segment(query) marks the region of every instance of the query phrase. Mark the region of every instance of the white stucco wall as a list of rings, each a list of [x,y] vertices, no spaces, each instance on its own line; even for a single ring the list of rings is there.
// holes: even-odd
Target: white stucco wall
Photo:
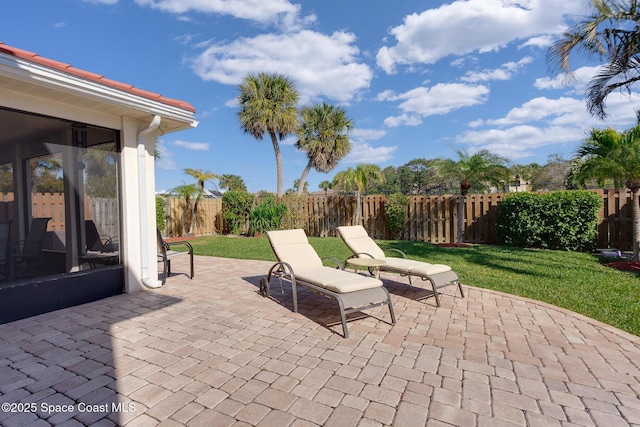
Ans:
[[[121,248],[125,271],[125,292],[130,293],[145,289],[141,279],[143,274],[142,267],[143,262],[142,258],[141,243],[142,235],[140,225],[141,215],[145,215],[147,227],[146,246],[148,247],[146,261],[149,277],[153,280],[157,280],[157,249],[155,215],[155,190],[154,167],[154,134],[149,134],[145,139],[145,177],[144,182],[146,193],[146,212],[141,212],[141,207],[138,175],[139,171],[138,154],[138,134],[150,124],[124,118],[122,129],[122,147],[121,163],[122,179],[122,215],[123,221],[122,228]]]

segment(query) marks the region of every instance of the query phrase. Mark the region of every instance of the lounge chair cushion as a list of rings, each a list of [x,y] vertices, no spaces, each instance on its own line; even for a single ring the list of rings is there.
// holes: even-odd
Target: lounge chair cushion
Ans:
[[[391,270],[403,273],[406,273],[417,276],[430,276],[449,271],[451,271],[451,267],[446,265],[438,264],[434,264],[394,257],[385,257],[384,260],[387,263],[381,267],[385,270]]]
[[[322,261],[309,243],[304,230],[299,229],[297,230],[289,230],[269,231],[267,234],[273,250],[279,260],[285,260],[293,269],[296,274],[300,271],[318,268],[322,268]]]
[[[313,284],[334,292],[343,294],[382,286],[384,284],[380,280],[329,267],[321,267],[295,271],[296,278]]]
[[[424,262],[395,257],[386,257],[382,250],[368,235],[367,231],[361,226],[348,226],[344,227],[338,227],[339,234],[352,251],[360,257],[367,257],[366,253],[377,259],[383,260],[387,263],[379,268],[382,270],[389,270],[405,274],[409,274],[417,276],[429,276],[438,274],[443,272],[452,271],[450,266],[439,264],[432,264]]]
[[[363,226],[350,226],[348,227],[338,227],[338,230],[343,240],[348,243],[349,248],[359,257],[367,257],[367,254],[376,259],[385,259],[385,255],[381,248],[370,238]]]

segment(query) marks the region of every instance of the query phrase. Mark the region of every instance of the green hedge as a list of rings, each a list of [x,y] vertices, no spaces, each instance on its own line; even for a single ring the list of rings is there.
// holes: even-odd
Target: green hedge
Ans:
[[[222,199],[223,209],[223,217],[227,226],[232,234],[236,234],[238,235],[242,233],[244,225],[248,221],[250,212],[253,204],[254,198],[252,195],[244,191],[235,190],[231,190],[224,193]]]
[[[500,202],[496,222],[497,240],[499,244],[509,246],[542,248],[564,250],[589,251],[594,249],[597,231],[598,212],[602,203],[601,199],[596,193],[585,191],[559,191],[545,194],[523,193],[513,193],[508,195]]]

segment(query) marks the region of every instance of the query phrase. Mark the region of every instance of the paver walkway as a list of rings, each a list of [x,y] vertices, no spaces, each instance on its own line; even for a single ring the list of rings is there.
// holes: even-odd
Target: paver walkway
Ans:
[[[435,308],[433,299],[414,300],[426,291],[389,282],[398,324],[389,326],[388,309],[371,310],[372,316],[349,322],[350,339],[343,339],[334,303],[301,289],[299,314],[291,311],[290,287],[285,285],[284,294],[274,291],[274,301],[257,295],[258,282],[272,263],[196,257],[196,278],[191,281],[183,275],[174,275],[161,290],[120,296],[27,319],[0,326],[0,399],[1,426],[84,425],[178,426],[380,426],[640,426],[640,339],[565,310],[484,290],[466,287],[467,299],[455,296],[453,287],[446,289],[441,308]],[[173,263],[174,272],[187,271],[177,258]]]

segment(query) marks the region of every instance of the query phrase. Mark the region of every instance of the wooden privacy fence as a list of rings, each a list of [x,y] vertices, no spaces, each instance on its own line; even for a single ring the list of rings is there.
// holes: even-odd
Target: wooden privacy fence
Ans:
[[[362,197],[361,216],[362,223],[372,237],[383,239],[397,238],[435,243],[453,243],[457,241],[458,229],[458,205],[460,196],[452,195],[430,196],[408,196],[409,202],[404,229],[401,233],[394,235],[389,229],[385,214],[385,195],[371,195]],[[600,212],[597,229],[598,233],[597,247],[602,248],[614,247],[623,250],[632,250],[632,226],[631,193],[627,190],[595,190],[602,198],[603,202]],[[336,228],[341,225],[353,225],[356,206],[356,196],[332,195],[304,196],[303,215],[306,219],[306,233],[311,236],[336,236]],[[506,194],[497,194],[472,194],[467,196],[462,220],[463,224],[463,242],[473,243],[496,244],[495,222],[499,203]],[[209,234],[224,230],[221,199],[207,199],[202,201],[195,229],[195,234]],[[175,236],[179,234],[181,207],[184,201],[174,198],[167,201],[168,225],[167,234]]]
[[[193,230],[193,233],[198,235],[215,233],[223,231],[222,203],[222,199],[208,199],[201,199],[199,203]],[[189,229],[181,233],[181,219],[184,208],[184,199],[170,197],[165,199],[165,227],[164,234],[167,236],[180,236],[188,233]],[[189,211],[187,218],[186,225],[187,228],[191,216]]]

